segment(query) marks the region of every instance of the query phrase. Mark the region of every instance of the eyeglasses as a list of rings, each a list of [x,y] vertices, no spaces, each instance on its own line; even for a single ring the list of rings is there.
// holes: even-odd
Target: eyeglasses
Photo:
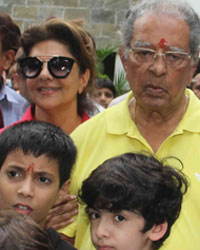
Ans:
[[[61,78],[66,78],[70,73],[72,68],[75,61],[74,59],[66,57],[60,56],[53,56],[51,59],[47,60],[41,60],[40,58],[36,57],[29,57],[23,58],[19,60],[19,65],[25,78],[34,78],[38,76],[41,72],[43,67],[43,62],[47,62],[47,66],[50,73],[53,77],[63,79]]]
[[[166,64],[175,69],[178,69],[185,66],[187,59],[191,58],[191,54],[190,56],[189,54],[184,52],[180,52],[168,51],[164,53],[159,53],[155,51],[150,49],[134,47],[132,49],[131,46],[129,50],[131,53],[131,60],[132,60],[137,63],[142,64],[146,63],[153,64],[157,56],[163,56]]]

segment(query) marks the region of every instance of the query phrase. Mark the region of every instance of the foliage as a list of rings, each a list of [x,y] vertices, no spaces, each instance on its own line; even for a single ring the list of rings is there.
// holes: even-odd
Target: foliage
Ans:
[[[119,48],[119,46],[112,47],[106,46],[105,48],[99,49],[96,50],[96,67],[97,77],[100,78],[109,79],[108,75],[104,74],[104,63],[103,61],[110,55],[116,52]],[[120,71],[114,78],[114,84],[116,88],[116,96],[118,96],[123,94],[129,91],[130,89],[126,79],[126,75],[125,75],[124,71]]]
[[[99,50],[97,48],[96,52],[97,58],[101,60],[102,61],[104,61],[106,57],[110,55],[115,52],[116,52],[116,51],[119,47],[120,46],[116,46],[111,48],[107,46],[108,47],[103,48]]]
[[[103,62],[106,58],[107,57],[113,53],[115,53],[119,47],[120,46],[111,47],[107,46],[107,47],[101,49],[97,49],[96,52],[96,67],[97,77],[100,78],[104,78],[109,79],[109,77],[105,74],[104,73],[104,64]]]
[[[126,79],[126,75],[124,71],[120,71],[117,75],[115,75],[114,83],[116,90],[116,96],[119,96],[124,94],[130,90],[129,84],[128,83]]]

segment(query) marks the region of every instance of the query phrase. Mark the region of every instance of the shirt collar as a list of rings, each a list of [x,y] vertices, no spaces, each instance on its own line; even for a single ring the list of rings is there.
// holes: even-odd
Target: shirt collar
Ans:
[[[131,118],[128,106],[133,97],[133,94],[130,90],[130,92],[126,99],[119,104],[106,110],[106,129],[107,133],[112,134],[128,134],[133,136],[134,138],[136,133],[138,133],[138,130],[135,124]],[[177,134],[183,133],[183,131],[193,132],[200,133],[200,124],[199,126],[200,118],[200,101],[195,95],[192,90],[186,88],[185,92],[188,97],[189,97],[189,101],[187,109],[182,119],[175,130],[172,134],[171,136]]]
[[[183,131],[184,130],[190,132],[195,132],[200,133],[200,124],[199,126],[200,118],[200,102],[199,100],[193,92],[193,91],[187,88],[185,92],[185,94],[189,97],[189,101],[187,109],[182,119],[177,127],[176,131],[179,132]]]

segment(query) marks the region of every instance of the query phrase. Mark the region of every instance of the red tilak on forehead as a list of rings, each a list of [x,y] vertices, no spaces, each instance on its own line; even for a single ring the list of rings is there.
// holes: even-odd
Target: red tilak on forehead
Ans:
[[[32,163],[31,163],[28,168],[27,171],[28,172],[32,172],[33,174],[34,166],[36,164]]]
[[[162,38],[159,43],[160,44],[158,44],[160,48],[165,48],[166,46],[166,40],[163,38]]]

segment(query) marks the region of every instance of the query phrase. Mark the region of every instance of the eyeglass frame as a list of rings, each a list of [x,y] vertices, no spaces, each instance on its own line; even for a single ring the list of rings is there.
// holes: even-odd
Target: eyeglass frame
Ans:
[[[63,79],[67,77],[70,74],[74,64],[77,61],[73,58],[63,56],[55,55],[49,56],[51,55],[40,55],[38,56],[33,56],[35,57],[29,56],[18,59],[17,62],[19,65],[22,73],[25,78],[27,78],[32,79],[37,77],[41,72],[43,68],[43,62],[47,62],[47,67],[49,72],[54,78]],[[63,58],[67,59],[70,63],[70,68],[68,72],[63,76],[58,76],[54,74],[49,65],[49,61],[56,58]],[[21,67],[21,62],[25,59],[30,59],[28,58],[36,59],[42,63],[40,67],[40,70],[33,76],[27,76],[24,71],[22,65]],[[43,60],[39,57],[50,57],[50,59]]]
[[[190,54],[185,52],[177,51],[167,51],[163,53],[157,52],[155,50],[147,48],[139,47],[131,47],[130,45],[129,50],[129,51],[133,52],[139,50],[143,51],[152,52],[154,53],[153,60],[151,63],[152,64],[154,63],[157,57],[158,56],[162,56],[164,57],[164,61],[167,65],[171,65],[167,63],[166,62],[165,57],[166,59],[166,54],[178,54],[187,56],[184,60],[183,58],[183,63],[186,60],[191,58],[193,56]],[[144,63],[141,63],[135,60],[135,62],[142,64]],[[180,69],[182,66],[181,64]],[[147,61],[146,63],[148,63]]]

